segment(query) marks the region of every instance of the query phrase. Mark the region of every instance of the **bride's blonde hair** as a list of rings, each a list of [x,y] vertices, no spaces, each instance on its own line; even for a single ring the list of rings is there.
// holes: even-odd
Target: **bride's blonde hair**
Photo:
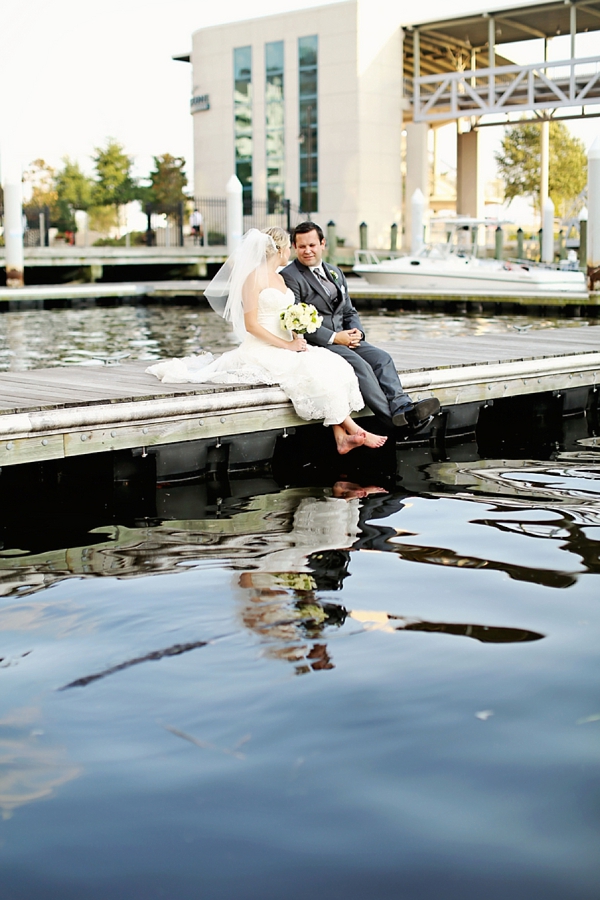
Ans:
[[[266,258],[268,259],[277,253],[281,250],[291,246],[290,235],[282,228],[276,226],[264,230],[263,232],[271,237],[273,244],[268,243],[266,250]]]

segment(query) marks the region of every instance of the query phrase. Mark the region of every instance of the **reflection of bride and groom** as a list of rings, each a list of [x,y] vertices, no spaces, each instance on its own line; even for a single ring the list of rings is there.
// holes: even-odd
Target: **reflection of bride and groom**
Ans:
[[[303,496],[295,507],[288,537],[288,544],[247,562],[237,559],[235,567],[244,569],[236,579],[241,595],[240,616],[244,626],[254,632],[265,646],[265,655],[271,658],[286,660],[294,665],[297,674],[333,668],[334,664],[326,642],[327,634],[349,622],[354,632],[376,629],[388,632],[429,632],[468,637],[484,643],[507,643],[536,641],[544,635],[519,628],[490,626],[468,623],[434,622],[373,609],[351,609],[326,597],[333,592],[343,591],[344,582],[350,575],[351,553],[362,550],[383,552],[392,550],[390,542],[396,535],[396,529],[386,523],[404,507],[405,496],[391,495],[382,489],[340,481],[321,496]]]
[[[350,416],[367,406],[385,426],[418,428],[440,409],[435,397],[414,404],[402,387],[390,354],[366,342],[358,313],[351,302],[345,277],[339,268],[323,263],[325,244],[321,228],[313,222],[304,222],[295,229],[293,238],[297,259],[288,266],[291,249],[289,234],[281,228],[271,228],[263,232],[253,229],[246,233],[238,249],[221,269],[205,292],[212,306],[232,324],[235,335],[241,342],[237,348],[214,360],[210,355],[158,364],[148,370],[163,380],[218,383],[279,384],[290,399],[298,416],[306,420],[320,420],[333,427],[338,452],[343,455],[360,446],[376,449],[386,443],[387,437],[367,432]],[[288,331],[282,323],[280,314],[295,302],[314,305],[322,320],[315,332],[304,337]]]

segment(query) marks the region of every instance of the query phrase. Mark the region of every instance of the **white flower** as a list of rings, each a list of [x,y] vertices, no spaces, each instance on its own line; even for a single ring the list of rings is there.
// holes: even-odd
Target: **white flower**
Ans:
[[[322,325],[322,318],[318,313],[316,308],[312,305],[304,303],[292,304],[281,312],[280,316],[284,328],[297,334],[313,333]]]

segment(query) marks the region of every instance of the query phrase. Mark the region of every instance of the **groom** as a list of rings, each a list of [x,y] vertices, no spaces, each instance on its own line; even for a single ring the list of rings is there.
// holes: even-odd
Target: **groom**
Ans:
[[[293,230],[292,239],[297,258],[280,272],[284,281],[294,294],[296,302],[314,305],[324,320],[315,333],[305,335],[308,342],[332,350],[345,358],[354,368],[365,403],[377,417],[388,425],[417,429],[439,411],[440,403],[435,397],[414,403],[404,391],[391,356],[385,351],[366,342],[359,316],[350,299],[346,279],[339,268],[322,262],[325,243],[323,232],[318,224],[308,221],[300,224]]]

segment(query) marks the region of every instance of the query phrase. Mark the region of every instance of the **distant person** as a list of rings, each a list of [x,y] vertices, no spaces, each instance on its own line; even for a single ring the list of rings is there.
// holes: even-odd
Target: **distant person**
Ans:
[[[194,209],[190,219],[191,228],[193,236],[193,243],[196,244],[204,245],[204,238],[203,217],[198,209]]]
[[[368,343],[357,312],[351,301],[345,276],[338,267],[323,262],[323,254],[326,244],[321,227],[312,221],[303,222],[294,229],[291,239],[298,258],[283,269],[281,274],[285,283],[292,291],[297,303],[313,304],[323,318],[322,324],[314,333],[305,335],[309,343],[331,350],[348,361],[355,371],[365,403],[380,420],[395,427],[409,426],[412,430],[419,430],[439,411],[440,403],[435,397],[415,402],[404,392],[393,360],[387,352]]]

